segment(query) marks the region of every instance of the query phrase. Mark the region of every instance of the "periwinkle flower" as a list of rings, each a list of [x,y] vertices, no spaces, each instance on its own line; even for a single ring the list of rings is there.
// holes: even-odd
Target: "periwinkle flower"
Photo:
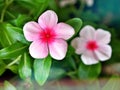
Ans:
[[[99,60],[102,61],[108,60],[111,56],[112,50],[109,44],[108,46],[109,41],[110,43],[111,38],[111,34],[109,32],[102,29],[99,29],[95,30],[92,26],[88,25],[86,26],[81,30],[79,34],[81,36],[79,37],[75,37],[77,38],[73,39],[72,44],[71,42],[72,45],[75,49],[75,53],[78,54],[82,54],[81,56],[81,60],[82,60],[84,64],[88,65],[95,64],[99,62]]]
[[[32,41],[32,43],[29,48],[30,55],[34,58],[44,58],[48,56],[49,53],[50,55],[50,56],[57,60],[62,60],[66,55],[67,50],[67,46],[68,46],[66,41],[64,40],[67,40],[72,37],[74,33],[75,33],[73,28],[69,25],[64,23],[56,23],[58,22],[58,18],[55,12],[51,10],[48,10],[45,12],[39,17],[38,22],[39,23],[32,21],[31,21],[25,24],[23,28],[24,35],[25,37],[28,41]]]

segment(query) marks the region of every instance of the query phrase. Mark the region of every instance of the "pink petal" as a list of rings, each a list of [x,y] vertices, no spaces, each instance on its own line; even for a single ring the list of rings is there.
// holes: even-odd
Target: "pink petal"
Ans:
[[[107,60],[111,57],[112,51],[111,47],[108,45],[103,45],[99,46],[98,50],[95,51],[95,53],[99,60],[103,61]]]
[[[38,22],[43,29],[49,28],[53,28],[57,23],[58,22],[58,18],[55,12],[51,10],[48,10],[45,12],[39,17]]]
[[[80,36],[83,37],[88,40],[93,40],[95,36],[95,29],[91,26],[88,25],[84,27],[83,28],[80,32]]]
[[[71,43],[71,45],[75,48],[76,52],[75,50],[76,54],[80,54],[84,52],[86,49],[86,40],[84,38],[80,38],[78,37],[74,39],[73,39]]]
[[[23,28],[24,35],[27,40],[30,41],[38,40],[39,38],[39,32],[41,32],[41,28],[40,28],[39,24],[33,21],[26,23]]]
[[[39,40],[32,42],[32,43],[29,48],[30,54],[33,58],[45,58],[48,54],[48,50],[47,43],[44,43],[40,40]]]
[[[104,44],[108,44],[109,43],[111,38],[111,34],[107,31],[100,29],[99,28],[96,32],[96,41],[98,41],[98,43]]]
[[[94,53],[95,52],[87,51],[82,55],[81,56],[81,60],[82,60],[84,64],[89,65],[95,64],[99,62],[97,58]]]
[[[54,27],[56,34],[56,38],[61,38],[66,40],[72,37],[74,34],[75,33],[73,28],[69,25],[64,23],[61,23],[57,24],[55,28]]]
[[[67,48],[67,44],[64,40],[60,39],[55,39],[55,41],[54,42],[49,44],[50,55],[55,59],[57,60],[61,60],[66,56]]]

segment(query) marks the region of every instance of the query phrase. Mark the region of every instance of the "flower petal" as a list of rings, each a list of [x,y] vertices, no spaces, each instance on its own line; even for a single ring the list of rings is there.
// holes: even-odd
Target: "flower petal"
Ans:
[[[55,39],[55,41],[54,42],[49,44],[50,55],[55,59],[57,60],[61,60],[66,56],[67,48],[67,44],[64,40],[60,39]]]
[[[71,43],[71,45],[75,48],[76,52],[75,50],[76,54],[80,54],[84,52],[86,49],[86,40],[84,38],[80,38],[78,37],[74,39],[73,39]]]
[[[98,50],[95,51],[96,56],[97,56],[100,61],[104,61],[109,59],[111,57],[112,51],[111,47],[108,45],[100,45],[98,49]]]
[[[86,3],[88,7],[89,7],[93,6],[94,2],[94,0],[85,0]]]
[[[97,58],[94,53],[95,52],[87,51],[85,53],[81,55],[81,60],[82,60],[84,64],[89,65],[95,64],[99,62]]]
[[[80,36],[83,37],[88,40],[94,40],[95,34],[95,30],[92,26],[88,25],[84,27],[83,28],[80,32]]]
[[[79,44],[80,39],[81,38],[77,37],[73,39],[71,43],[72,46],[76,49],[77,49]]]
[[[23,28],[24,35],[27,40],[30,41],[38,40],[39,38],[39,32],[41,32],[42,31],[38,23],[37,23],[33,21],[26,23]]]
[[[45,12],[39,17],[38,22],[43,29],[50,28],[50,29],[54,27],[57,23],[58,22],[58,18],[55,12],[51,10],[48,10]]]
[[[66,40],[70,38],[74,35],[75,31],[74,30],[70,25],[64,23],[61,23],[57,24],[55,28],[54,27],[56,34],[56,38],[61,38]]]
[[[97,41],[102,44],[108,44],[109,43],[111,38],[111,34],[109,32],[102,29],[97,29],[96,34],[96,41]]]
[[[30,55],[34,58],[45,58],[48,54],[48,50],[47,43],[44,43],[40,40],[39,40],[32,42],[32,43],[29,48]]]

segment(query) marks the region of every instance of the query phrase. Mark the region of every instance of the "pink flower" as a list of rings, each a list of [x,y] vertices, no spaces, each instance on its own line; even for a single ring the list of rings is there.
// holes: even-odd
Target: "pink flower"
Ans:
[[[107,31],[105,31],[102,29],[97,29],[95,32],[95,29],[91,26],[88,25],[84,27],[81,31],[79,35],[80,35],[80,37],[76,37],[72,42],[71,45],[72,43],[72,45],[75,49],[76,54],[82,54],[81,57],[81,59],[84,63],[85,64],[89,65],[98,63],[99,61],[97,60],[103,61],[108,60],[111,56],[112,50],[110,46],[108,44],[110,41],[111,34]]]
[[[74,33],[74,29],[69,25],[64,23],[56,23],[58,22],[58,18],[55,12],[50,10],[49,10],[45,12],[39,17],[38,22],[39,23],[37,23],[33,21],[26,23],[23,28],[25,38],[29,41],[32,41],[32,43],[29,48],[30,55],[34,58],[44,58],[48,56],[48,53],[50,53],[51,57],[53,57],[55,59],[60,60],[64,58],[66,54],[67,50],[67,42],[64,40],[68,40],[71,36],[72,37]]]

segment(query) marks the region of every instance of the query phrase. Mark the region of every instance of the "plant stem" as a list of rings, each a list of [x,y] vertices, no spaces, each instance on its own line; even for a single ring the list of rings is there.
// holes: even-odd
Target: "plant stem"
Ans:
[[[22,55],[19,56],[12,62],[7,65],[7,68],[11,66],[20,60],[21,56]]]
[[[16,18],[13,14],[8,11],[5,12],[12,18],[15,19]]]
[[[3,22],[4,20],[5,13],[8,7],[13,1],[14,0],[5,0],[4,7],[1,13],[0,22]]]

